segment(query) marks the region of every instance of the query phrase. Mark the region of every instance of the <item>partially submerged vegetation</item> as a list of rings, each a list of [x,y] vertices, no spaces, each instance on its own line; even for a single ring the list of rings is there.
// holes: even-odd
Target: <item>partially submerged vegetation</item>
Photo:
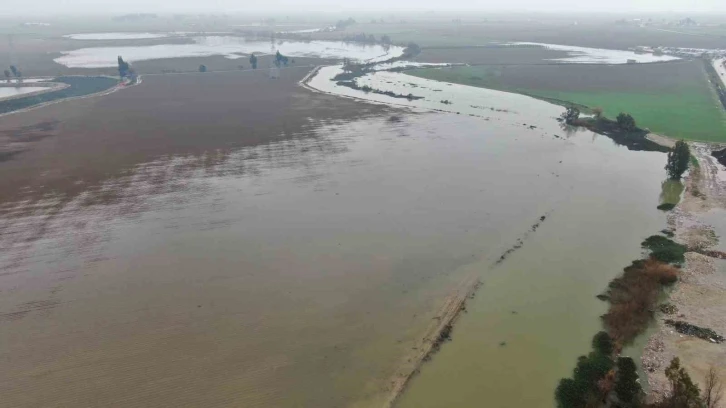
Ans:
[[[602,316],[603,323],[607,331],[613,338],[619,349],[633,341],[637,335],[643,332],[652,319],[662,287],[677,282],[679,271],[676,267],[653,258],[635,261],[624,269],[624,273],[609,284],[609,288],[606,294],[610,306],[606,314]]]
[[[652,151],[669,152],[668,148],[646,138],[648,131],[638,128],[634,118],[630,115],[626,113],[620,113],[615,121],[600,115],[584,118],[580,117],[581,112],[579,108],[575,106],[569,106],[559,119],[562,122],[571,126],[580,126],[609,137],[618,144],[626,146],[629,150],[644,151]]]
[[[658,235],[654,235],[645,239],[642,243],[642,247],[651,251],[651,258],[664,263],[681,264],[685,261],[685,253],[688,249],[685,245],[679,244],[666,237]]]
[[[636,366],[632,359],[619,356],[623,347],[629,344],[646,329],[659,309],[664,313],[675,313],[675,308],[666,304],[658,306],[658,300],[663,288],[676,282],[680,274],[679,264],[683,262],[686,247],[660,235],[654,235],[642,241],[642,247],[650,252],[647,258],[634,261],[624,269],[623,274],[610,282],[607,292],[597,297],[610,303],[608,311],[601,317],[605,331],[598,333],[593,340],[593,350],[589,355],[580,357],[572,377],[560,381],[555,393],[557,404],[559,408],[576,408],[613,406],[628,407],[647,407],[644,403],[644,394],[639,383]],[[677,395],[680,385],[675,384],[673,393]],[[671,405],[675,407],[689,407],[686,405]]]
[[[372,72],[375,65],[395,62],[412,58],[420,53],[420,47],[414,43],[409,43],[401,56],[392,58],[383,62],[367,63],[355,63],[346,59],[343,63],[343,72],[335,76],[332,80],[336,81],[337,85],[346,87],[368,93],[372,93],[389,96],[394,98],[412,100],[423,99],[423,97],[410,94],[398,94],[391,91],[384,91],[373,88],[367,85],[360,86],[357,82],[357,78]]]

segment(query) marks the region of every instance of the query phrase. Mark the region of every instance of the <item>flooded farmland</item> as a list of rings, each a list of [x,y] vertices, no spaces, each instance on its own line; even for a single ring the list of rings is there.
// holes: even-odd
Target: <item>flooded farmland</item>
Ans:
[[[537,377],[536,385],[517,404],[550,405],[555,382],[570,371],[575,357],[586,350],[604,306],[595,297],[637,252],[639,240],[662,227],[664,216],[657,211],[665,154],[632,152],[590,132],[567,132],[553,119],[561,108],[521,96],[446,84],[452,104],[421,100],[450,110],[477,102],[485,109],[470,106],[460,114],[378,107],[304,90],[294,84],[304,75],[299,73],[258,91],[260,101],[216,106],[257,85],[261,72],[185,78],[149,76],[141,86],[94,100],[74,101],[10,118],[2,131],[43,121],[51,131],[20,159],[37,156],[61,139],[73,160],[29,179],[23,171],[13,183],[18,198],[5,194],[2,206],[2,285],[0,338],[5,369],[0,376],[1,406],[100,405],[121,401],[125,407],[170,404],[177,406],[380,407],[392,398],[391,380],[407,375],[419,344],[450,298],[473,276],[483,283],[446,344],[416,375],[399,401],[401,406],[480,406],[482,400],[505,407],[523,381]],[[120,130],[113,138],[114,150],[98,157],[91,150],[110,123]],[[402,78],[376,73],[397,87],[408,88]],[[112,114],[125,105],[123,122]],[[329,104],[348,116],[327,113]]]
[[[240,37],[218,35],[216,36],[196,36],[190,37],[193,42],[189,44],[165,44],[138,46],[92,47],[63,52],[62,56],[55,59],[58,64],[73,68],[93,68],[112,67],[117,64],[117,58],[120,54],[127,60],[133,62],[169,58],[221,56],[230,59],[238,59],[249,53],[274,54],[278,51],[290,57],[343,58],[365,61],[381,61],[402,55],[404,48],[399,46],[386,46],[374,44],[353,44],[340,41],[304,41],[251,39]]]

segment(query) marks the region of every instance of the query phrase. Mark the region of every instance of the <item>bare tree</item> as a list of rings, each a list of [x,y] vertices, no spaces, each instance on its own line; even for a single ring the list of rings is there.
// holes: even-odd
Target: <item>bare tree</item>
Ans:
[[[712,365],[710,367],[705,379],[705,385],[703,395],[703,401],[706,408],[718,408],[723,395],[723,384],[719,376],[718,370]]]

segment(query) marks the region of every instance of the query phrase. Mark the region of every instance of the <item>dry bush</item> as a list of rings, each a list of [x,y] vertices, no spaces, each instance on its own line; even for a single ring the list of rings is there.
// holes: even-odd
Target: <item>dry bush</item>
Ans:
[[[711,366],[707,374],[706,374],[704,390],[702,398],[706,408],[718,408],[723,397],[723,384],[719,377],[719,373],[715,367]]]
[[[678,279],[679,269],[668,264],[652,259],[634,261],[631,265],[625,268],[622,276],[612,281],[608,293],[610,307],[608,311],[602,318],[608,333],[620,347],[628,343],[644,330],[652,318],[662,286],[674,282]]]
[[[643,269],[644,273],[656,280],[662,285],[672,284],[677,282],[680,271],[679,269],[672,265],[661,262],[651,258],[651,259],[646,260]]]

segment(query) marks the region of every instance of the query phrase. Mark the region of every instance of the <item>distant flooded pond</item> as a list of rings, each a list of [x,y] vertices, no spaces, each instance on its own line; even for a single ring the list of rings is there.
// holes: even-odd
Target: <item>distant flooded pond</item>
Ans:
[[[315,41],[305,42],[299,41],[277,40],[272,43],[268,40],[256,40],[230,36],[198,36],[190,38],[195,42],[188,44],[166,44],[142,46],[94,47],[65,52],[55,62],[73,68],[92,68],[113,67],[117,65],[117,59],[120,54],[125,60],[133,62],[147,60],[188,57],[205,57],[219,55],[232,59],[237,59],[251,53],[273,54],[278,50],[283,54],[290,57],[310,57],[342,59],[346,58],[363,61],[380,61],[399,56],[403,53],[403,47],[348,43],[332,41]]]
[[[667,55],[658,55],[638,53],[631,51],[583,47],[553,44],[526,42],[516,42],[511,45],[520,46],[528,46],[541,47],[556,51],[564,51],[570,54],[570,57],[554,59],[552,60],[565,63],[605,64],[626,64],[630,60],[637,63],[648,63],[673,61],[681,58]]]
[[[64,37],[79,40],[124,40],[143,39],[164,38],[169,36],[171,34],[165,33],[133,32],[108,32],[106,33],[92,33],[74,34],[64,35]]]

